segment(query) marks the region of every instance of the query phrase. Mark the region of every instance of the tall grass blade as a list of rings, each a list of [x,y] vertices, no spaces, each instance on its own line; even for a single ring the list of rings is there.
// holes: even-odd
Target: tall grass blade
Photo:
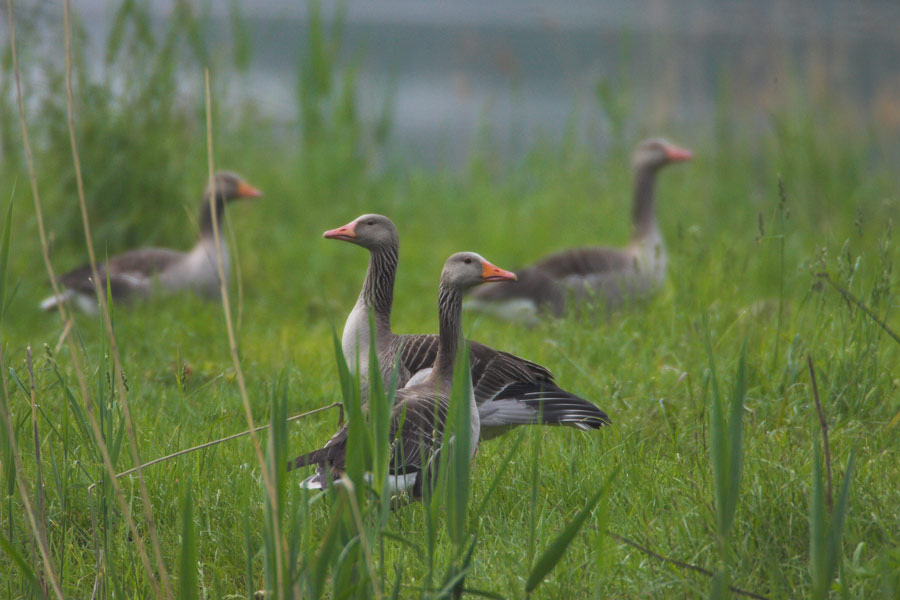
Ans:
[[[191,488],[191,480],[189,476],[184,483],[179,513],[182,525],[181,532],[181,543],[179,555],[179,564],[178,595],[179,600],[194,600],[198,598],[198,546],[196,533],[193,520],[193,500]]]
[[[730,401],[730,410],[728,426],[729,456],[729,465],[727,485],[727,503],[725,507],[725,536],[729,533],[732,527],[740,494],[739,490],[741,480],[743,461],[743,432],[742,423],[747,384],[746,379],[746,343],[743,344],[739,358],[734,387]]]
[[[525,592],[527,596],[540,585],[544,579],[556,566],[562,558],[567,548],[581,529],[585,522],[600,500],[605,497],[620,471],[620,466],[617,466],[604,481],[597,493],[592,497],[563,530],[547,547],[539,557],[532,568],[526,581]]]
[[[19,568],[24,579],[32,586],[38,586],[38,581],[34,571],[25,559],[4,535],[0,532],[0,547]]]
[[[500,468],[496,472],[493,479],[487,489],[487,491],[482,498],[475,513],[477,515],[483,514],[491,497],[496,490],[503,476],[512,462],[512,458],[516,455],[518,450],[525,438],[526,430],[522,427],[513,444],[510,447],[500,464]]]
[[[11,227],[12,210],[13,206],[12,200],[10,200],[3,225],[2,236],[0,236],[0,326],[3,322],[3,317],[7,304],[7,284],[8,264],[10,249]]]
[[[397,377],[397,365],[394,365],[393,373],[386,392],[379,363],[375,331],[374,316],[370,314],[370,331],[368,380],[367,384],[368,396],[368,435],[371,441],[371,465],[367,465],[372,474],[372,486],[381,497],[382,517],[386,517],[390,500],[387,487],[391,448],[390,432],[391,428],[390,422]]]
[[[810,570],[812,581],[811,597],[815,600],[821,600],[827,597],[831,584],[837,573],[842,553],[841,549],[844,522],[849,504],[849,491],[855,457],[851,454],[842,483],[840,493],[830,523],[828,523],[821,460],[821,452],[817,443],[813,443],[813,482],[809,508],[810,534]]]
[[[372,456],[371,444],[365,418],[362,409],[359,377],[351,375],[344,359],[340,342],[334,329],[333,336],[336,360],[342,383],[343,399],[346,410],[348,433],[346,449],[346,475],[355,485],[356,493],[363,494],[363,478],[367,468],[367,458]]]
[[[472,390],[467,343],[463,345],[454,365],[454,378],[451,390],[451,404],[448,419],[451,431],[444,433],[443,453],[447,453],[449,459],[448,484],[445,489],[447,493],[447,516],[450,539],[459,551],[467,538],[467,512],[470,488],[471,454],[472,443],[478,442],[471,439],[471,412],[470,399]]]
[[[742,347],[735,376],[735,382],[729,404],[729,418],[726,424],[723,404],[717,381],[714,356],[709,333],[708,322],[704,314],[705,343],[708,355],[712,393],[709,421],[710,434],[709,451],[717,511],[717,533],[720,558],[720,569],[713,579],[710,596],[715,599],[727,597],[729,587],[725,569],[728,559],[728,538],[734,522],[739,495],[743,457],[742,419],[743,415],[743,404],[746,393],[746,341]]]

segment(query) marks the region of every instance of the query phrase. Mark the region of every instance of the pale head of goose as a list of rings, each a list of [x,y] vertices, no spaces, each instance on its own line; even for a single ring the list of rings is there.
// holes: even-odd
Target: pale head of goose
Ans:
[[[672,163],[692,160],[692,153],[688,150],[677,146],[662,138],[653,138],[639,144],[633,156],[632,165],[635,171],[646,169],[657,169]]]
[[[226,203],[232,200],[243,198],[252,198],[261,196],[262,192],[250,185],[237,174],[229,171],[219,171],[215,175],[211,186],[208,187],[205,193],[205,197],[208,201],[214,189],[217,203]]]
[[[359,245],[371,251],[392,247],[396,247],[399,243],[398,233],[396,228],[390,219],[382,215],[374,214],[365,214],[341,227],[324,232],[323,237],[327,239],[334,239],[346,241]]]
[[[199,222],[201,234],[205,239],[213,234],[212,215],[214,207],[217,221],[221,221],[226,203],[241,198],[253,198],[261,196],[262,192],[247,183],[237,174],[225,171],[220,171],[215,174],[212,184],[205,191],[203,204],[201,208]],[[210,202],[213,191],[215,195],[215,202]]]
[[[461,290],[470,288],[485,282],[502,281],[516,281],[517,277],[514,273],[499,268],[492,264],[476,253],[470,252],[460,252],[450,256],[445,263],[441,276],[441,286],[447,286],[457,288]]]

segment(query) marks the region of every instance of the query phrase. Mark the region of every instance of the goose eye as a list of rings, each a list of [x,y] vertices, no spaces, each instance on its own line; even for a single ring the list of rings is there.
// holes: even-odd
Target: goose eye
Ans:
[[[367,225],[371,226],[375,224],[374,221],[375,220],[369,220],[368,222],[367,220]]]
[[[470,257],[466,257],[464,260],[465,264],[470,264],[472,263],[472,259]]]

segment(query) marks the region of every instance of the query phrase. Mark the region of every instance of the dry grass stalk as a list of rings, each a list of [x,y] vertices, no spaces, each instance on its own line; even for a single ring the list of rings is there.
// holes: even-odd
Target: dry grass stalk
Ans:
[[[649,548],[638,543],[630,539],[608,531],[605,533],[610,537],[647,555],[661,562],[673,565],[679,568],[696,572],[711,578],[715,576],[715,573],[701,566],[671,558],[658,553]],[[758,600],[768,600],[768,597],[755,592],[742,589],[735,586],[729,585],[728,587],[730,591],[738,595],[751,598]]]
[[[42,255],[54,295],[60,295],[60,290],[56,276],[49,257],[49,245],[44,225],[43,216],[30,141],[25,116],[15,37],[14,14],[11,0],[7,0],[11,50],[19,119],[36,217],[38,226]],[[102,433],[91,406],[88,388],[77,347],[70,335],[63,336],[69,348],[80,391],[85,401],[89,421],[103,459],[105,468],[114,477],[115,471],[110,459],[107,447],[103,441]],[[130,513],[128,504],[120,487],[113,481],[115,494],[129,527],[151,584],[159,596],[159,590],[143,546],[142,538]],[[68,324],[72,322],[64,302],[57,305],[61,321]],[[49,565],[49,553],[42,551],[45,563]],[[34,529],[33,514],[26,510],[29,515],[29,521]],[[61,591],[56,585],[54,589],[61,598]]]
[[[276,579],[279,596],[284,588],[283,557],[287,552],[287,540],[282,536],[278,519],[277,494],[275,488],[273,474],[266,464],[256,430],[244,376],[240,361],[231,313],[221,248],[221,238],[217,210],[211,210],[211,216],[221,297],[230,351],[254,450],[261,468],[268,499],[273,508],[272,526],[276,541]],[[209,185],[211,197],[215,199],[215,176],[213,156],[212,119],[209,70],[205,69],[204,73]],[[279,467],[272,465],[273,469]]]
[[[119,394],[119,400],[123,411],[126,431],[134,463],[141,465],[133,423],[122,375],[122,365],[104,289],[102,289],[92,239],[86,204],[82,174],[74,127],[72,84],[70,6],[70,0],[64,0],[64,12],[65,72],[67,104],[67,120],[80,209],[95,291],[97,296],[110,345],[114,369],[114,376]],[[138,479],[144,513],[155,556],[158,573],[167,599],[172,597],[167,574],[153,518],[149,492],[143,474],[138,469]]]
[[[28,487],[28,482],[24,475],[25,471],[21,460],[13,427],[10,419],[11,413],[8,388],[5,377],[0,377],[2,382],[4,406],[0,413],[11,446],[17,486],[33,537],[36,541],[43,564],[45,576],[49,579],[50,584],[58,600],[65,600],[51,561],[49,546],[46,539],[42,534],[43,529],[39,523],[30,499],[31,494]],[[2,347],[0,347],[0,373],[6,371],[2,353]],[[7,0],[9,9],[11,13],[11,0]]]
[[[850,292],[832,280],[827,272],[817,273],[818,278],[823,279],[842,295],[847,302],[856,306],[879,325],[893,340],[900,344],[900,336],[890,328],[884,320],[880,318],[864,303]]]
[[[250,429],[218,439],[210,441],[190,448],[184,449],[150,461],[141,465],[116,474],[115,478],[121,478],[141,469],[210,447],[251,434]],[[338,401],[329,405],[289,417],[285,420],[289,422],[293,421],[334,408],[342,408],[342,404]],[[269,425],[256,427],[254,433],[268,429]],[[88,491],[90,491],[100,482],[95,482],[89,486]]]
[[[38,427],[36,394],[31,347],[29,343],[26,348],[26,354],[27,368],[29,376],[29,383],[33,439],[35,448],[36,482],[37,510],[39,518],[38,523],[41,528],[41,532],[44,540],[47,540],[46,522],[46,517],[42,476],[40,445],[40,440]]]

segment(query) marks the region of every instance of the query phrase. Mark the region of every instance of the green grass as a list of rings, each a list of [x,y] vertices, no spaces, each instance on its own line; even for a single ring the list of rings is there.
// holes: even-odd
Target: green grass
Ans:
[[[770,130],[746,142],[674,132],[671,137],[695,151],[696,161],[663,172],[658,191],[660,220],[671,258],[667,285],[654,299],[627,309],[548,322],[529,329],[484,318],[466,320],[470,337],[550,366],[563,387],[593,400],[611,415],[614,426],[588,434],[568,429],[534,428],[483,444],[471,468],[469,499],[446,501],[447,512],[467,502],[467,524],[419,502],[392,512],[371,500],[364,508],[379,588],[407,598],[450,581],[454,569],[466,569],[465,587],[517,598],[534,586],[533,597],[693,597],[710,595],[712,579],[665,564],[602,533],[606,529],[670,557],[723,573],[723,582],[773,598],[811,596],[835,587],[845,598],[896,597],[900,564],[900,449],[900,348],[876,323],[814,275],[826,271],[898,331],[898,284],[890,220],[897,214],[898,190],[890,161],[870,158],[880,146],[876,136],[824,122],[831,112],[815,107],[778,112]],[[324,126],[304,148],[248,114],[230,123],[221,105],[216,114],[216,167],[238,170],[266,196],[228,209],[236,233],[244,293],[238,337],[255,422],[312,409],[343,398],[331,340],[359,293],[367,258],[362,249],[321,239],[321,233],[366,212],[386,213],[398,225],[402,244],[393,323],[397,332],[436,331],[436,280],[446,256],[458,250],[475,250],[501,267],[513,269],[550,251],[581,244],[626,242],[630,193],[626,151],[599,158],[578,147],[538,146],[519,164],[475,161],[459,173],[417,171],[398,164],[375,175],[345,147],[354,136]],[[13,429],[34,504],[38,478],[26,363],[28,344],[34,357],[44,519],[55,570],[67,597],[90,598],[102,549],[99,598],[146,597],[152,590],[108,482],[87,492],[105,473],[87,425],[69,347],[57,344],[64,325],[36,305],[48,292],[25,167],[5,164],[0,197],[13,202],[6,305],[0,326]],[[247,437],[149,467],[145,473],[166,569],[187,598],[195,576],[201,598],[243,597],[273,581],[273,518],[278,521],[291,549],[286,562],[300,573],[325,539],[336,542],[321,589],[336,598],[337,582],[369,581],[349,558],[360,552],[346,499],[310,499],[296,487],[303,473],[280,474],[278,515],[270,515],[259,465]],[[187,296],[114,307],[114,318],[140,454],[144,461],[247,429],[219,305]],[[175,120],[141,125],[155,161],[166,155],[178,165],[139,199],[129,186],[115,201],[134,204],[125,223],[93,214],[98,253],[124,251],[132,241],[190,246],[196,231],[173,207],[195,211],[206,176],[203,126]],[[4,432],[1,508],[0,594],[14,598],[39,597],[42,567],[22,505]],[[79,315],[72,329],[117,472],[132,467],[101,319]],[[42,146],[35,161],[55,240],[53,263],[59,272],[83,262],[74,187],[66,170],[67,143]],[[812,355],[830,435],[836,507],[851,454],[854,458],[842,534],[831,549],[833,518],[822,507],[820,438],[806,356]],[[270,452],[276,462],[322,444],[335,429],[336,414],[324,413],[287,425]],[[542,583],[528,578],[542,555],[618,470],[607,494]],[[82,139],[88,199],[119,189],[99,178],[105,137]],[[165,193],[166,227],[139,237],[134,225],[156,218],[154,190]],[[731,446],[735,415],[726,403],[732,389],[743,389],[742,442]],[[123,488],[141,532],[146,530],[137,479],[123,478]],[[734,463],[741,452],[739,483],[715,482],[712,460]],[[723,456],[710,451],[715,440],[730,446]],[[155,181],[133,165],[126,175]],[[120,142],[139,157],[133,138]],[[720,393],[709,380],[713,362]]]

